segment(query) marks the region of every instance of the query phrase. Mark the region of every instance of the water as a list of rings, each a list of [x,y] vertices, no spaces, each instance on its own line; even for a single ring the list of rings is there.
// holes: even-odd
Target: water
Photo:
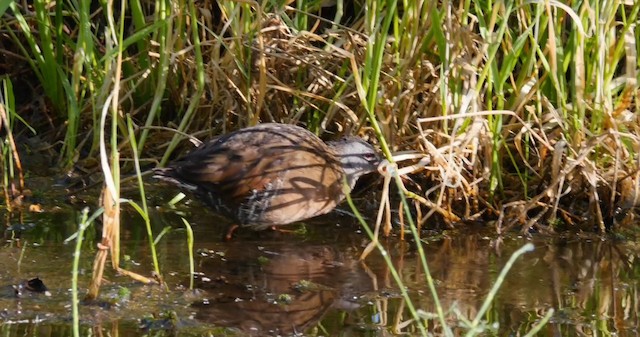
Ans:
[[[231,242],[222,241],[227,223],[206,210],[194,201],[176,209],[153,207],[151,216],[155,234],[167,226],[171,229],[157,244],[162,273],[169,288],[146,286],[114,273],[108,263],[99,303],[81,305],[81,330],[84,335],[153,336],[247,336],[303,334],[313,336],[387,336],[396,333],[419,334],[389,268],[376,250],[363,263],[357,259],[369,240],[348,215],[336,214],[305,224],[306,233],[256,232],[241,230]],[[456,335],[465,334],[464,319],[473,320],[501,270],[513,252],[528,242],[535,244],[535,250],[516,261],[483,319],[488,325],[483,335],[512,336],[523,335],[551,309],[556,310],[550,323],[539,332],[538,336],[638,335],[638,246],[634,242],[576,233],[556,237],[540,236],[526,238],[513,233],[497,238],[491,231],[462,228],[438,233],[424,233],[423,247],[447,320]],[[0,253],[0,330],[3,336],[69,336],[71,332],[70,282],[73,244],[62,244],[77,229],[78,209],[64,204],[59,196],[42,198],[45,213],[28,213],[8,219],[10,224],[25,223],[22,234],[7,232]],[[382,241],[416,308],[427,314],[436,310],[414,243],[392,237]],[[128,206],[122,206],[122,267],[148,276],[153,269],[144,223]],[[97,227],[90,227],[83,246],[80,279],[82,288],[88,284],[100,231]],[[181,216],[190,221],[195,233],[196,292],[189,290],[189,267],[186,236]],[[25,291],[17,298],[12,286],[38,276],[48,288],[49,295]],[[154,206],[163,204],[172,196],[157,192],[149,203]],[[437,335],[442,332],[439,320],[429,319],[429,330]]]

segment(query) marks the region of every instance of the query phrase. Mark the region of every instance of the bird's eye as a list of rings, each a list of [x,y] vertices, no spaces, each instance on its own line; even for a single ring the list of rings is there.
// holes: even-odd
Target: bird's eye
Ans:
[[[364,156],[365,160],[370,161],[372,161],[376,159],[376,155],[372,153],[368,153],[364,154]]]

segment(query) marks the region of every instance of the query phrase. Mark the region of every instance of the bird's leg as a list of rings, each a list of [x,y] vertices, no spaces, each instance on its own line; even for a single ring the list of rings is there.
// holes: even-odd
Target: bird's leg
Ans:
[[[232,240],[234,232],[240,227],[238,224],[234,224],[230,225],[226,233],[223,237],[223,241],[228,242]]]

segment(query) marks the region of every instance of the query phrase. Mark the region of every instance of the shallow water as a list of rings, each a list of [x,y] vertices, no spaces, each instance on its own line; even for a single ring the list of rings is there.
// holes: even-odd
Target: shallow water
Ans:
[[[81,305],[81,334],[130,336],[149,335],[196,336],[201,335],[234,336],[290,335],[295,333],[314,336],[384,336],[400,333],[419,334],[389,268],[377,251],[361,263],[357,260],[369,239],[347,214],[334,214],[291,229],[305,228],[307,233],[257,232],[241,230],[231,242],[222,241],[227,223],[206,210],[195,201],[176,208],[154,207],[151,215],[155,234],[167,226],[171,229],[157,244],[161,269],[169,290],[139,284],[125,277],[115,275],[108,265],[99,303]],[[535,250],[518,259],[484,318],[489,324],[485,335],[523,335],[552,307],[555,311],[551,322],[542,329],[538,336],[638,335],[638,247],[634,242],[574,234],[556,237],[523,238],[515,233],[498,238],[489,231],[461,228],[436,234],[424,233],[423,248],[449,323],[457,336],[466,332],[461,316],[470,320],[474,318],[502,268],[513,252],[528,242],[535,244]],[[4,336],[69,336],[71,332],[70,286],[73,245],[62,242],[76,231],[79,212],[56,198],[42,202],[45,213],[26,213],[12,216],[8,224],[31,224],[18,234],[7,231],[0,253],[0,332]],[[414,243],[401,241],[394,237],[382,241],[416,308],[429,314],[436,311]],[[147,275],[153,270],[151,256],[143,222],[129,207],[123,205],[122,242],[124,268]],[[82,287],[87,286],[100,232],[95,226],[88,229],[82,255],[80,278]],[[196,292],[189,290],[189,269],[186,236],[181,215],[192,224],[196,239],[195,248]],[[48,288],[50,295],[25,291],[18,297],[11,286],[38,276]],[[172,196],[160,192],[149,201],[151,206],[161,205]],[[441,329],[437,320],[429,320],[430,331],[440,335]]]

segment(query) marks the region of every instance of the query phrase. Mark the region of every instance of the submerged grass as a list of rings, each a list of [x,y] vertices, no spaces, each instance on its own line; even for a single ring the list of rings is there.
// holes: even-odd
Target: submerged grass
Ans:
[[[78,225],[78,231],[71,237],[64,241],[67,242],[71,240],[76,240],[73,258],[71,291],[72,295],[72,318],[73,336],[77,337],[80,336],[80,322],[79,305],[80,301],[78,280],[81,251],[84,238],[84,232],[102,213],[104,209],[99,209],[90,216],[89,215],[89,208],[83,208]]]
[[[184,143],[185,133],[206,138],[260,122],[301,123],[326,139],[352,133],[377,140],[392,168],[389,173],[412,172],[413,182],[405,186],[396,178],[403,200],[402,215],[417,242],[424,227],[455,227],[466,221],[486,221],[495,225],[498,234],[511,230],[553,232],[565,229],[618,230],[639,203],[640,177],[638,95],[640,36],[640,2],[466,1],[419,2],[388,0],[365,0],[346,2],[217,1],[206,5],[192,1],[144,3],[133,0],[116,6],[83,1],[53,5],[12,2],[0,6],[2,34],[10,38],[1,53],[22,68],[0,63],[15,82],[27,66],[38,89],[16,99],[15,107],[3,101],[4,110],[13,112],[31,96],[45,96],[52,116],[35,109],[23,109],[19,118],[35,123],[39,132],[58,142],[62,167],[81,166],[100,152],[104,171],[105,222],[118,221],[120,168],[137,173],[141,204],[131,201],[150,227],[141,173],[147,162],[165,164]],[[5,192],[10,181],[12,157],[3,146]],[[382,208],[389,229],[391,206],[388,199]],[[118,268],[118,240],[113,243],[113,265]],[[394,165],[396,158],[402,166],[398,171]],[[154,252],[155,270],[160,273]]]
[[[187,237],[188,250],[189,262],[189,290],[193,290],[194,288],[195,267],[194,258],[194,237],[192,227],[189,222],[185,218],[181,218],[184,225],[186,229]]]

